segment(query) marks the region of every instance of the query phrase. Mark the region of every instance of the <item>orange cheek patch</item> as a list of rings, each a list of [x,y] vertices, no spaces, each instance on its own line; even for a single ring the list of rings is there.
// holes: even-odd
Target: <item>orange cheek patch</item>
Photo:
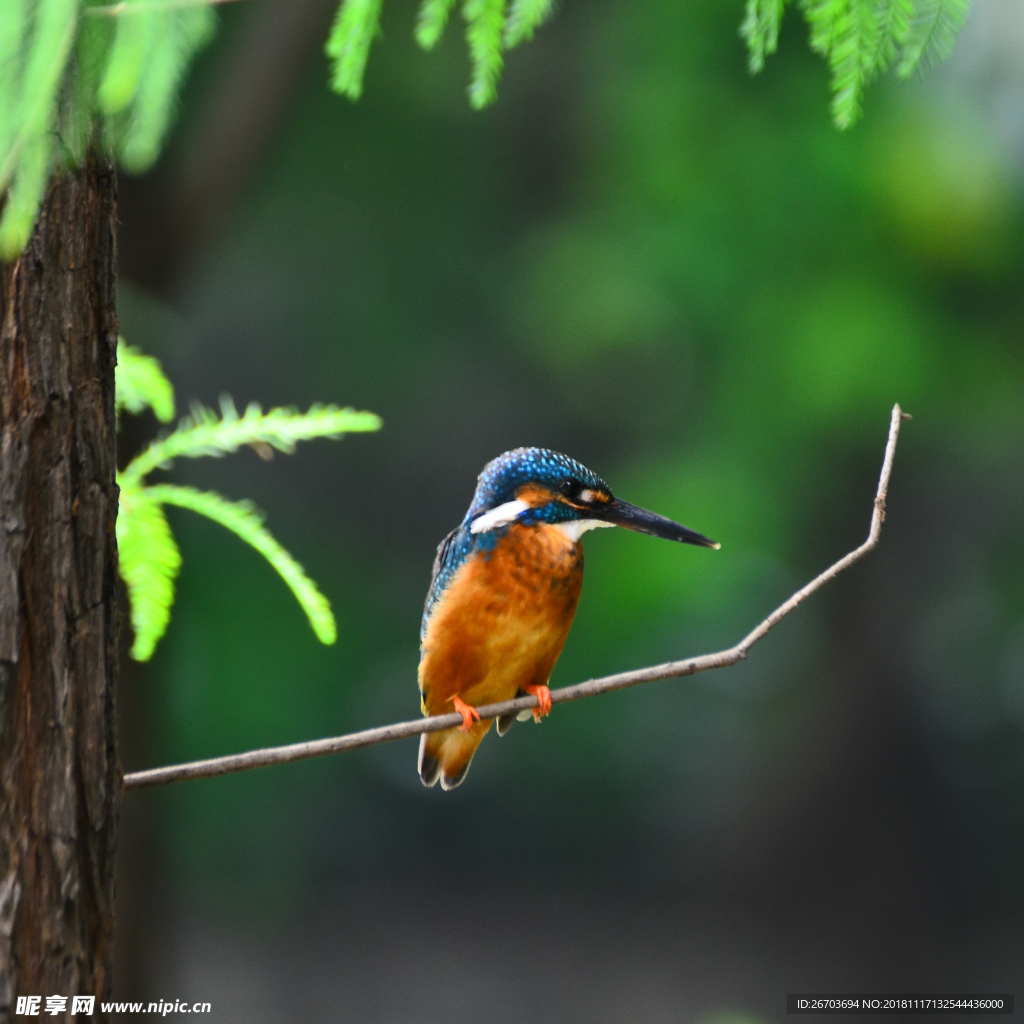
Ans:
[[[516,498],[524,502],[531,508],[537,508],[547,504],[558,497],[549,489],[536,484],[526,484],[520,488],[516,493]]]
[[[569,500],[560,494],[540,485],[531,483],[522,486],[516,493],[516,498],[522,501],[532,508],[539,508],[553,501],[557,501],[571,508],[584,511],[595,504],[602,505],[608,504],[612,499],[611,495],[605,491],[585,489],[582,493],[586,498],[586,502],[582,504]]]

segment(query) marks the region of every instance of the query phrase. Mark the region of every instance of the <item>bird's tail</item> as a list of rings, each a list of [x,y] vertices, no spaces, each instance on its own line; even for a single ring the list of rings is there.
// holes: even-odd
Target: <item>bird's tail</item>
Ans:
[[[469,732],[464,732],[458,727],[421,735],[418,764],[419,774],[424,785],[431,788],[439,779],[444,790],[454,789],[464,780],[476,750],[491,725],[492,720],[487,719],[473,725]]]

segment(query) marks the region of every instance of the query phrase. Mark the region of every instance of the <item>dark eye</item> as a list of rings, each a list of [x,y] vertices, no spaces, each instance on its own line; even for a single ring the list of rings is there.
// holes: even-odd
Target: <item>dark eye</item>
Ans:
[[[584,486],[579,481],[573,478],[569,478],[561,483],[560,488],[561,492],[567,497],[571,499],[577,499]]]

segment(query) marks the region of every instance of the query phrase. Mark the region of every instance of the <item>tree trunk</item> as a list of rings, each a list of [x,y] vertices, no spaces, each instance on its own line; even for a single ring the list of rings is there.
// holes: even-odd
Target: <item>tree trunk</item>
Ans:
[[[102,1018],[99,1001],[111,995],[114,844],[119,794],[114,712],[116,660],[116,521],[114,378],[117,330],[115,303],[115,176],[111,168],[94,160],[52,182],[30,243],[17,262],[0,266],[0,1024],[14,1024],[16,996],[41,996],[44,1016],[47,995],[68,996],[62,1019],[70,1020],[73,995],[95,995],[95,1019]]]

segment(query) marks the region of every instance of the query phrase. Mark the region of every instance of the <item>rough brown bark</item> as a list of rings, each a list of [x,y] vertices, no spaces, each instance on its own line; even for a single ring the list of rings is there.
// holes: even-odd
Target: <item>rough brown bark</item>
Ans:
[[[115,305],[115,181],[113,169],[92,160],[84,168],[52,182],[30,244],[18,261],[0,266],[0,1024],[13,1023],[16,995],[41,995],[68,996],[67,1020],[74,994],[97,996],[95,1020],[102,1017],[98,1000],[111,997],[114,842],[119,790],[114,721],[116,577],[116,520],[114,380],[117,328]]]

